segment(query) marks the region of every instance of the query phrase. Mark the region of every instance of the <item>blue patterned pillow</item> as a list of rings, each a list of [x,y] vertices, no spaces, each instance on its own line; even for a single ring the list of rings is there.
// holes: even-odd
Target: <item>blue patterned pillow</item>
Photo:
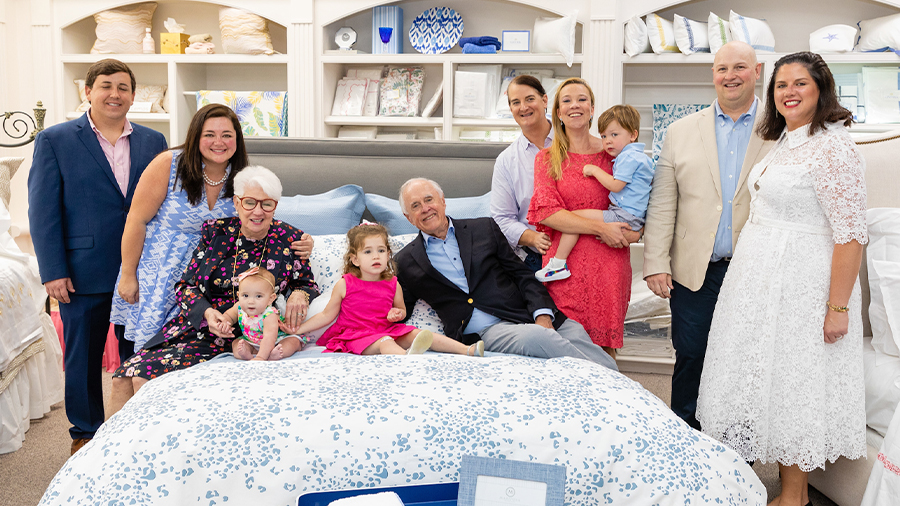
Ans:
[[[274,217],[283,221],[312,235],[343,234],[352,227],[359,224],[365,207],[365,195],[361,187],[357,185],[345,185],[330,191],[316,195],[298,195],[291,197],[284,197],[280,200]]]
[[[407,220],[400,208],[399,201],[394,199],[375,194],[365,193],[366,206],[377,222],[387,227],[391,234],[403,234],[418,233],[417,229]],[[472,197],[446,198],[447,209],[446,214],[454,218],[465,219],[483,217],[490,217],[490,191],[482,196]]]
[[[652,157],[654,164],[657,162],[665,139],[666,132],[669,126],[677,120],[711,106],[708,104],[653,104],[653,130]]]

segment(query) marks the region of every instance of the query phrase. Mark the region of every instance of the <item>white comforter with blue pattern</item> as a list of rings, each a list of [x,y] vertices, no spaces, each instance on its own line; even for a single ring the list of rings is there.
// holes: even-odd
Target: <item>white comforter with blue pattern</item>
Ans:
[[[505,355],[479,359],[429,353],[421,356],[349,356],[304,352],[281,362],[241,362],[233,359],[217,360],[151,381],[60,470],[43,497],[41,505],[199,504],[204,505],[294,505],[300,494],[313,491],[458,481],[461,456],[470,455],[566,465],[566,505],[649,505],[722,504],[765,505],[766,490],[748,465],[733,451],[683,424],[661,401],[629,378],[583,360],[566,358],[543,360]]]

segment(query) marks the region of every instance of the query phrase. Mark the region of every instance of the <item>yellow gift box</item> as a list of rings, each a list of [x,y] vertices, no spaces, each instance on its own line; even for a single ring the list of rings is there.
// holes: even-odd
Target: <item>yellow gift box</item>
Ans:
[[[161,54],[185,54],[185,48],[189,46],[189,35],[182,33],[160,33],[161,49]]]

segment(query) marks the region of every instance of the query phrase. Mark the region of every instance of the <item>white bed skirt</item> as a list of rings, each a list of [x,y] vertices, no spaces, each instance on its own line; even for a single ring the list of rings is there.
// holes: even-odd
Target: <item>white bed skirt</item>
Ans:
[[[15,451],[21,447],[30,424],[30,420],[40,418],[50,411],[52,405],[62,401],[64,397],[64,386],[62,370],[62,353],[58,337],[49,314],[41,312],[40,319],[42,336],[27,347],[23,353],[19,355],[23,360],[19,363],[13,359],[13,365],[3,372],[7,376],[15,374],[8,385],[0,394],[0,454]]]

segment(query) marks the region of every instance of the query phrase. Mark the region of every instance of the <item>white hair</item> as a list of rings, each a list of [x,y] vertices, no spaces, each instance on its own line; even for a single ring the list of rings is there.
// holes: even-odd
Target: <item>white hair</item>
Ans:
[[[407,180],[400,188],[399,193],[399,204],[404,214],[408,214],[408,210],[404,201],[404,192],[412,183],[423,182],[430,184],[435,188],[439,196],[443,199],[444,193],[438,182],[426,178],[418,177]]]
[[[244,196],[245,189],[255,186],[260,188],[270,198],[279,201],[282,195],[282,185],[278,177],[270,170],[261,166],[248,166],[240,170],[234,179],[234,191],[236,196]]]

